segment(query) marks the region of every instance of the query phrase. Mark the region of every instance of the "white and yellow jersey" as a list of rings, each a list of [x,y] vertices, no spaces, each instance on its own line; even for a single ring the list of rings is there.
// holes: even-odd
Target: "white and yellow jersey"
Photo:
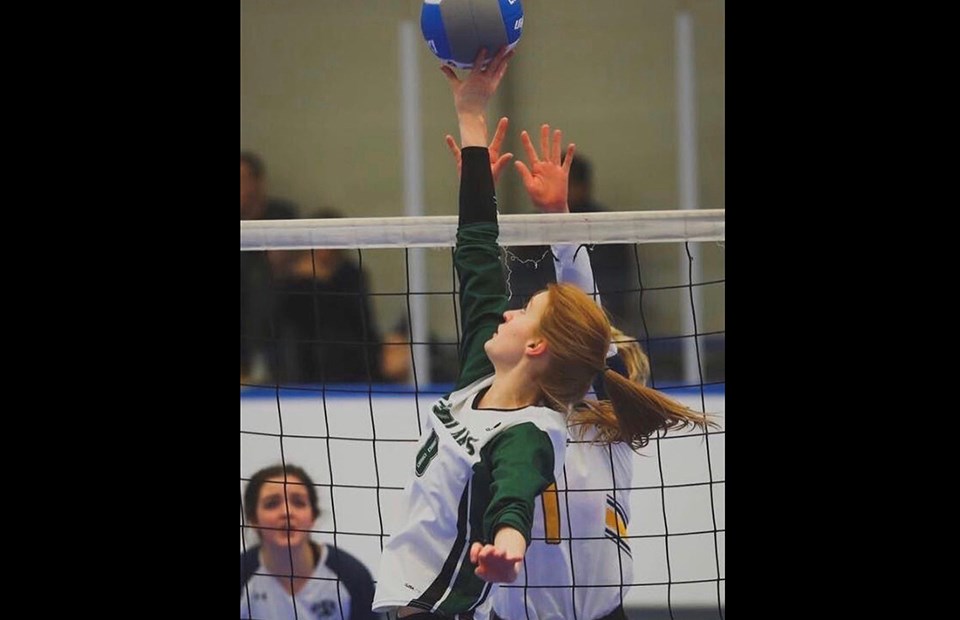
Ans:
[[[545,492],[535,511],[532,541],[527,551],[523,568],[516,582],[502,587],[494,594],[492,604],[498,616],[507,620],[592,619],[601,618],[621,604],[633,577],[633,558],[627,535],[630,516],[628,496],[632,481],[632,450],[625,444],[602,445],[587,443],[570,443],[566,452],[564,472],[559,476],[556,490]],[[592,430],[584,436],[587,441],[596,435]],[[571,442],[581,441],[571,436]]]

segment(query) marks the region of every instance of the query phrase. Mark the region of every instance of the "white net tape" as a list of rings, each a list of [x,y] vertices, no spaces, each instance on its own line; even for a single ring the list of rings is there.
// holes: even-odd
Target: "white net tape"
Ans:
[[[724,241],[725,211],[721,209],[707,210],[609,212],[601,213],[503,215],[499,217],[501,245],[516,246],[562,243],[597,244]],[[241,221],[241,250],[285,250],[319,248],[377,248],[454,247],[458,216],[423,216],[419,217],[352,218],[253,221]]]

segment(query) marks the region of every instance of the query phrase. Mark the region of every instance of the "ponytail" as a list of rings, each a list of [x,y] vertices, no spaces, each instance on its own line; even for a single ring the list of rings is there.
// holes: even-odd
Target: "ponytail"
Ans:
[[[660,430],[681,430],[689,426],[701,428],[718,427],[706,414],[696,412],[656,390],[630,380],[608,368],[602,372],[604,387],[609,399],[600,401],[590,400],[583,401],[577,408],[571,419],[573,424],[581,427],[581,435],[588,426],[595,426],[598,431],[598,441],[603,444],[626,443],[635,450],[648,446],[650,435]]]

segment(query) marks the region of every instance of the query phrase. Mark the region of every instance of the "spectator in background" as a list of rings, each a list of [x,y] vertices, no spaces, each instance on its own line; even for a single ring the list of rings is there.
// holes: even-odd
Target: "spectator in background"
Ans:
[[[259,534],[260,543],[240,554],[240,617],[264,620],[286,620],[314,618],[326,618],[344,620],[375,620],[380,617],[371,611],[374,587],[370,572],[359,560],[341,548],[311,540],[311,530],[320,513],[316,487],[303,468],[288,464],[268,467],[260,470],[251,477],[243,496],[243,512],[247,525],[253,526]]]
[[[241,188],[241,220],[263,220],[292,219],[297,217],[297,208],[291,201],[269,197],[266,192],[267,186],[265,166],[260,158],[252,152],[241,152],[241,166],[240,170]]]
[[[284,384],[310,384],[356,382],[377,382],[381,380],[381,354],[380,337],[370,301],[366,275],[343,249],[314,249],[304,250],[267,252],[276,289],[275,322],[278,343],[277,367],[273,369],[275,379]],[[342,217],[340,213],[332,209],[322,209],[312,214],[310,218],[327,218]]]
[[[268,377],[271,332],[270,319],[273,312],[271,289],[270,269],[264,252],[241,252],[241,284],[240,369],[241,383],[265,381]],[[241,220],[270,220],[295,218],[297,213],[295,205],[288,201],[268,197],[266,191],[266,178],[264,164],[258,156],[250,152],[241,152]]]

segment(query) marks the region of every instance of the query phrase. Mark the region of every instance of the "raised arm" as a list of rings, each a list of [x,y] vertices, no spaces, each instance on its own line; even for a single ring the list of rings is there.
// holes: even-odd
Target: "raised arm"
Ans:
[[[549,125],[543,124],[540,129],[541,153],[539,157],[527,132],[522,132],[521,139],[530,162],[530,168],[518,160],[515,165],[522,178],[524,186],[535,208],[542,213],[569,213],[567,198],[570,170],[576,145],[568,145],[566,157],[561,165],[562,130],[556,129],[551,136]],[[551,250],[556,259],[555,265],[557,281],[571,283],[592,296],[600,306],[589,256],[585,247],[574,244],[553,244]]]
[[[519,160],[515,165],[522,178],[524,186],[535,208],[542,213],[569,213],[567,199],[570,169],[575,151],[575,144],[568,145],[566,157],[560,163],[560,154],[562,143],[562,131],[558,129],[551,134],[549,124],[543,124],[540,129],[541,155],[537,154],[529,134],[525,131],[520,135],[523,146],[531,163],[529,168]],[[550,247],[556,259],[555,266],[557,282],[573,284],[594,298],[598,306],[602,306],[586,247],[575,244],[555,244]],[[615,345],[611,345],[606,364],[626,377],[626,369]],[[599,398],[607,398],[599,375],[594,382],[594,389]]]
[[[493,372],[493,368],[484,350],[484,345],[499,325],[507,302],[506,288],[499,257],[496,201],[490,154],[487,147],[486,106],[505,73],[512,52],[501,49],[487,67],[480,69],[487,53],[482,49],[473,68],[466,80],[460,80],[450,67],[441,67],[452,89],[460,132],[461,180],[459,198],[459,217],[455,263],[459,275],[462,331],[460,353],[460,373],[455,389],[459,389]]]

